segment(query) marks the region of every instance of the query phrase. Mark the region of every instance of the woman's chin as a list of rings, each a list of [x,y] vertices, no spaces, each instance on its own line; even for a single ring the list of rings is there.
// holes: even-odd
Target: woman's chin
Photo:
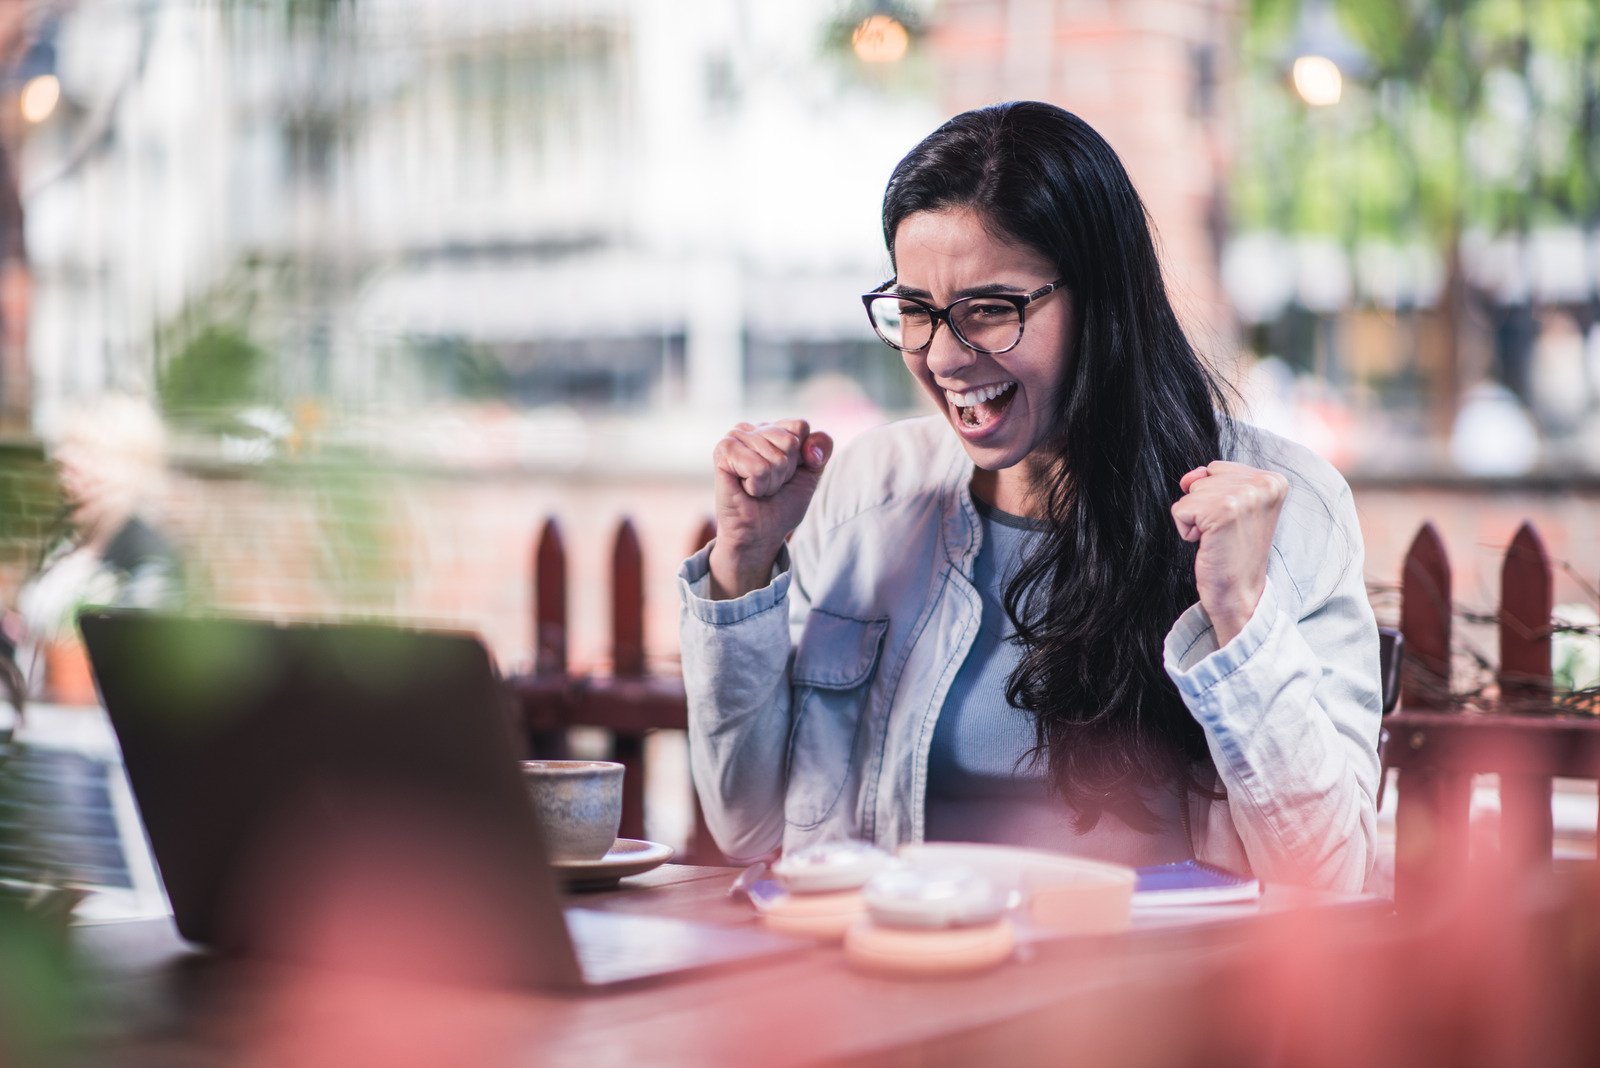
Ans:
[[[1018,448],[1012,440],[998,436],[973,438],[966,435],[958,435],[964,450],[976,468],[989,472],[1002,472],[1017,466],[1027,459],[1028,449]]]

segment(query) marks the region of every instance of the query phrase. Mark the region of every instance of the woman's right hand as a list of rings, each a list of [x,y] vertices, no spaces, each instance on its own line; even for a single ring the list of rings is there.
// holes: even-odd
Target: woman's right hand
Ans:
[[[824,432],[812,432],[805,420],[791,419],[759,424],[740,423],[718,442],[712,454],[716,471],[715,508],[717,535],[709,560],[712,599],[731,599],[768,585],[771,569],[785,540],[802,519],[833,448],[832,439]]]

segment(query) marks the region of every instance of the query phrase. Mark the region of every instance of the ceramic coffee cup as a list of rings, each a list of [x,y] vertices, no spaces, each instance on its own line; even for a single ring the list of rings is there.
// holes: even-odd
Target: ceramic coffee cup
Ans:
[[[524,778],[543,829],[551,861],[561,862],[597,860],[605,856],[615,842],[620,824],[624,765],[615,762],[583,760],[531,760],[521,762]]]

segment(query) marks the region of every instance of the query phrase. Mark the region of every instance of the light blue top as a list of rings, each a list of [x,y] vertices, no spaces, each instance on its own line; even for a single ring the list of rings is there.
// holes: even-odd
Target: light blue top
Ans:
[[[951,684],[935,728],[929,755],[925,835],[926,840],[1000,843],[1046,848],[1139,867],[1189,858],[1189,847],[1183,831],[1177,790],[1149,791],[1144,800],[1158,820],[1154,834],[1132,827],[1114,812],[1104,812],[1092,827],[1080,830],[1073,818],[1074,812],[1051,788],[1046,759],[1030,757],[1036,741],[1034,715],[1008,703],[1006,685],[1022,654],[1004,606],[1005,589],[1045,528],[1042,522],[1014,516],[975,499],[983,540],[974,564],[973,582],[982,600],[980,624],[972,646]]]
[[[948,693],[980,630],[983,606],[973,572],[984,534],[970,492],[973,464],[943,420],[922,417],[864,433],[832,458],[803,521],[775,563],[770,584],[731,601],[708,598],[708,549],[688,559],[680,570],[680,631],[693,775],[709,828],[724,851],[735,860],[839,838],[863,839],[889,849],[925,839],[930,750]],[[1164,642],[1164,667],[1205,734],[1212,762],[1196,771],[1226,795],[1215,802],[1191,793],[1185,799],[1196,858],[1263,878],[1352,891],[1362,888],[1376,850],[1377,737],[1380,723],[1378,640],[1364,581],[1361,535],[1348,488],[1336,470],[1307,450],[1248,425],[1234,424],[1222,457],[1284,474],[1291,485],[1276,528],[1264,594],[1243,629],[1221,649],[1202,607],[1194,604],[1175,621]]]

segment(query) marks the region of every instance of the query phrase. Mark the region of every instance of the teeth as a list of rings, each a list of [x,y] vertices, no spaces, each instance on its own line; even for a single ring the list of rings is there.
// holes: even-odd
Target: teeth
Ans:
[[[983,387],[959,394],[949,390],[945,390],[948,401],[958,407],[968,408],[994,399],[1012,388],[1014,382],[1004,382]]]

